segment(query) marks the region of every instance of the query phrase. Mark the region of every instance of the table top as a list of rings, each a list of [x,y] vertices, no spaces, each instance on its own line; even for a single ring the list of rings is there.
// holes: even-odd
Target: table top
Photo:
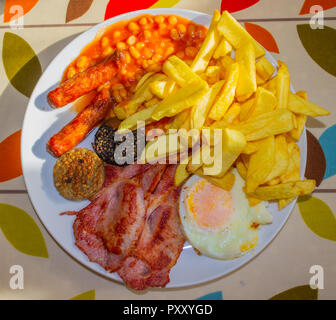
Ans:
[[[336,82],[336,4],[334,0],[261,0],[206,0],[145,0],[135,2],[99,0],[58,0],[57,5],[51,0],[7,0],[0,3],[0,45],[2,53],[2,67],[0,72],[0,193],[0,299],[113,299],[268,299],[273,298],[336,299],[336,204],[335,200],[336,188],[336,128],[334,111]],[[129,289],[123,285],[104,278],[90,271],[74,260],[57,245],[40,222],[30,202],[22,175],[20,155],[20,143],[22,122],[30,95],[40,75],[60,50],[79,34],[103,20],[119,14],[149,7],[169,7],[189,9],[211,14],[214,9],[228,10],[244,25],[248,32],[278,59],[286,62],[291,73],[291,80],[296,90],[306,90],[310,100],[324,107],[332,114],[328,117],[309,119],[307,125],[308,155],[306,177],[316,179],[317,187],[312,196],[300,198],[284,228],[266,249],[246,265],[231,274],[204,284],[178,289],[152,289],[139,293]],[[24,289],[16,288],[13,277],[21,266],[24,272]],[[318,289],[312,290],[309,284],[318,278]],[[312,4],[320,6],[312,8]]]

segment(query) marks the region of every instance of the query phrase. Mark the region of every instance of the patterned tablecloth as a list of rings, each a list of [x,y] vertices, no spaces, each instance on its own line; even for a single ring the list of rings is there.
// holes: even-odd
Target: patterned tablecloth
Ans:
[[[137,1],[93,0],[0,0],[0,49],[3,53],[0,75],[0,207],[0,299],[68,299],[72,297],[91,299],[195,299],[199,298],[222,299],[268,299],[274,296],[309,299],[336,299],[336,201],[336,143],[335,104],[336,78],[336,0],[330,0],[175,0],[141,0]],[[281,232],[262,253],[245,266],[227,276],[205,284],[179,289],[155,289],[140,293],[128,289],[123,285],[103,278],[85,268],[73,259],[58,246],[41,224],[30,202],[22,175],[20,160],[20,139],[22,123],[29,97],[42,72],[61,49],[82,32],[105,19],[126,12],[151,7],[171,7],[195,10],[211,14],[215,8],[230,11],[244,25],[248,32],[277,58],[286,62],[291,72],[291,80],[297,90],[306,90],[310,100],[330,110],[331,116],[307,121],[308,157],[306,177],[317,179],[318,187],[310,197],[301,198]],[[319,289],[312,290],[308,284],[317,277]],[[18,277],[22,270],[24,275],[23,290]],[[313,11],[324,8],[324,12]]]

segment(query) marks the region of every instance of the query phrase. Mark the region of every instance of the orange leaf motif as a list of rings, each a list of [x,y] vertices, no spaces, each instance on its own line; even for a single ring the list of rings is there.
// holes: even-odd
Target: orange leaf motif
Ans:
[[[18,177],[22,175],[21,160],[20,154],[21,134],[21,129],[8,137],[0,143],[0,182],[7,181]]]
[[[93,0],[70,0],[67,8],[66,17],[66,23],[73,20],[78,18],[85,14],[89,9],[91,6],[93,2]]]
[[[4,12],[4,23],[6,23],[12,20],[15,20],[19,18],[27,13],[36,5],[39,0],[7,0],[5,1]],[[22,10],[18,10],[13,6],[21,6]]]
[[[258,0],[234,0],[236,1],[228,0],[222,0],[221,3],[221,11],[222,13],[225,9],[226,10],[231,13],[239,11],[247,8],[250,7],[260,1]]]
[[[309,14],[310,12],[310,8],[315,5],[318,5],[322,7],[324,11],[334,7],[336,7],[336,3],[335,0],[305,0],[300,12],[300,15]]]
[[[264,28],[256,24],[245,22],[244,24],[245,28],[252,37],[257,41],[266,49],[271,52],[278,53],[279,53],[279,49],[277,44],[274,38],[270,32]]]

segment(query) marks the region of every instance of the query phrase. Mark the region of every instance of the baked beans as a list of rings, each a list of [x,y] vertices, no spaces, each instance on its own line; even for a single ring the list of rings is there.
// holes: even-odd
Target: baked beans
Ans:
[[[84,48],[80,54],[66,69],[64,75],[63,80],[70,78],[76,74],[97,63],[109,55],[113,53],[115,49],[121,51],[122,65],[118,77],[110,81],[109,85],[113,96],[119,102],[127,98],[128,94],[145,72],[157,72],[161,71],[163,62],[171,55],[175,54],[189,64],[196,55],[207,33],[207,28],[196,24],[183,17],[172,15],[144,15],[127,21],[121,21],[107,28],[101,36]],[[115,87],[116,83],[123,86]]]

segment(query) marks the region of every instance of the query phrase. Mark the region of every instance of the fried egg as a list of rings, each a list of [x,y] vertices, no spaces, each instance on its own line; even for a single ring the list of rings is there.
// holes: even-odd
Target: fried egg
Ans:
[[[180,218],[184,233],[190,244],[201,253],[210,257],[218,259],[233,259],[241,256],[256,246],[258,242],[258,230],[260,224],[267,224],[272,222],[272,216],[267,209],[268,203],[264,201],[255,206],[251,207],[247,198],[243,190],[245,183],[236,170],[234,170],[235,182],[231,190],[227,191],[198,176],[193,176],[185,185],[180,197]]]

